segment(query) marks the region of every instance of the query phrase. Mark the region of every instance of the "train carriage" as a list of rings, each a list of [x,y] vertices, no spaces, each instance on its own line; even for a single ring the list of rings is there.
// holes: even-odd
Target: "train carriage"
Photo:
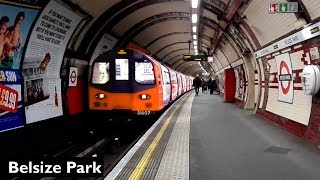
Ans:
[[[97,57],[94,61],[91,69],[92,71],[89,84],[89,109],[92,111],[117,112],[127,112],[139,115],[149,115],[164,109],[167,105],[185,92],[186,92],[186,76],[180,73],[174,71],[169,68],[162,65],[150,56],[136,50],[130,49],[124,50],[110,50]]]
[[[160,65],[158,63],[154,63],[155,60],[141,53],[129,50],[125,51],[109,51],[99,56],[93,63],[92,70],[91,81],[89,87],[89,110],[126,110],[135,112],[142,111],[158,111],[163,108],[164,104],[162,96],[163,90],[162,70]]]

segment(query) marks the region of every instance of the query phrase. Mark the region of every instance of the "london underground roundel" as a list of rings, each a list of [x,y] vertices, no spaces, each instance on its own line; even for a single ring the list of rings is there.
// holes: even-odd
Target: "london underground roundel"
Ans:
[[[283,94],[288,94],[289,90],[290,90],[291,82],[291,74],[289,74],[290,72],[289,73],[289,68],[285,61],[281,61],[280,66],[280,75],[279,80],[280,78],[281,91],[282,89]]]
[[[293,102],[294,96],[294,92],[293,76],[291,60],[289,53],[286,53],[282,54],[275,56],[276,65],[277,69],[278,81],[278,101],[292,104]]]
[[[318,93],[320,86],[320,73],[319,66],[315,65],[308,65],[303,69],[302,76],[302,87],[304,94],[309,95],[313,95]]]

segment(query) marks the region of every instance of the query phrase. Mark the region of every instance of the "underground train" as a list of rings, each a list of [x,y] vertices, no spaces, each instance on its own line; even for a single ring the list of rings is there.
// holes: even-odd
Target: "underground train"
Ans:
[[[134,115],[151,115],[162,110],[181,95],[191,90],[192,88],[193,77],[182,74],[167,67],[161,64],[153,58],[137,50],[131,49],[122,49],[120,50],[110,50],[98,56],[94,61],[91,68],[91,75],[89,85],[89,110],[92,111],[117,112],[122,114],[125,112]]]

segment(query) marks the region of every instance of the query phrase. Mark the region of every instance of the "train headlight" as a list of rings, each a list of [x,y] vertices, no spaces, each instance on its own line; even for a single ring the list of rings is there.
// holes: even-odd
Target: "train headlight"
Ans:
[[[97,95],[96,93],[96,98],[99,99],[104,99],[106,97],[105,94],[99,93]]]
[[[150,99],[151,97],[151,95],[147,94],[141,94],[140,97],[142,100]]]

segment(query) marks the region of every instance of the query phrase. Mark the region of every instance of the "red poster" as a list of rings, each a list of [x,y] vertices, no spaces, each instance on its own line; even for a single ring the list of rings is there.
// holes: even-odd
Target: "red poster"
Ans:
[[[1,84],[0,85],[0,109],[3,110],[8,111],[13,113],[17,112],[18,96],[18,92],[8,87]]]

